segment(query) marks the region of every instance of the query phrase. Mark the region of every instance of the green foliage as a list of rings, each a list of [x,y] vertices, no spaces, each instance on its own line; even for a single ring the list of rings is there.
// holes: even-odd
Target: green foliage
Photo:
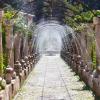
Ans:
[[[17,11],[13,9],[11,5],[6,5],[6,7],[4,9],[4,19],[10,20],[11,18],[12,20],[13,16],[14,18]]]
[[[3,55],[4,54],[0,53],[0,76],[2,76],[3,72]]]
[[[79,25],[73,20],[73,18],[68,17],[70,18],[66,17],[65,19],[65,23],[72,27],[73,28],[75,28],[77,26]]]
[[[73,5],[68,2],[69,1],[64,0],[64,2],[67,8],[68,9],[72,11],[73,11],[74,14],[79,14],[83,9],[81,4],[80,3],[77,7],[77,5]]]
[[[94,10],[95,16],[100,16],[100,10],[96,10],[95,12]]]
[[[84,23],[91,23],[93,21],[93,17],[100,16],[100,10],[93,10],[90,8],[86,7],[86,5],[81,3],[74,3],[76,2],[72,3],[67,0],[64,0],[64,2],[66,6],[66,12],[68,12],[68,15],[65,15],[67,18],[69,14],[70,15],[72,16],[69,20],[69,18],[66,19],[70,21],[65,21],[68,22],[66,23],[72,26],[70,27],[76,27],[73,23],[72,25],[73,21],[75,24],[75,22],[79,24]],[[85,7],[87,10],[84,10]],[[74,20],[74,21],[71,20],[75,19]],[[71,19],[72,18],[74,19]]]
[[[74,29],[75,31],[79,33],[83,31],[84,31],[84,30],[86,27],[87,26],[83,23],[79,24],[81,25],[77,25]]]
[[[6,38],[5,27],[3,25],[2,30],[2,41],[3,51],[5,51],[6,45]]]
[[[13,11],[14,10],[11,5],[5,4],[5,7],[3,8],[5,12],[8,11]]]
[[[1,50],[0,54],[0,75],[2,78],[4,71],[4,67],[3,60],[4,60],[3,56],[3,52]],[[4,44],[4,37],[3,39],[4,35],[3,32],[4,34],[4,26],[2,24],[0,28],[2,29],[0,29],[2,36],[2,45],[3,47],[0,48],[2,49],[4,46],[5,42]]]
[[[86,22],[87,24],[88,22],[92,22],[93,21],[93,17],[95,17],[95,16],[100,16],[100,10],[97,10],[97,11],[93,11],[94,12],[94,14],[91,11],[83,12],[80,15],[77,15],[74,17],[74,19],[76,22],[80,22],[83,23]],[[94,15],[95,14],[95,15]]]
[[[19,14],[18,18],[15,20],[15,28],[14,28],[16,33],[16,31],[19,32],[17,31],[22,32],[24,33],[24,31],[27,27],[27,23],[25,17],[23,17],[23,16]]]
[[[14,17],[14,12],[12,11],[8,11],[4,13],[4,19],[8,19],[8,20],[12,19],[13,15]]]
[[[94,16],[92,12],[90,11],[86,12],[82,12],[80,15],[76,15],[74,18],[75,21],[78,22],[92,22]]]
[[[82,17],[80,15],[76,15],[74,19],[76,22],[81,22],[82,21]]]
[[[34,24],[30,24],[32,25],[28,26],[27,20],[24,16],[19,14],[17,19],[15,20],[14,29],[15,32],[20,32],[24,34],[24,35],[28,35],[30,38],[32,36],[34,29]]]
[[[4,73],[8,65],[8,56],[7,52],[4,52],[3,55],[3,60],[4,68],[3,66]]]
[[[96,57],[96,45],[95,41],[93,41],[92,46],[91,58],[93,63],[93,69],[96,69],[97,62]]]
[[[6,81],[4,79],[0,78],[0,90],[1,90],[5,89],[6,83]]]
[[[2,29],[2,40],[3,52],[3,69],[5,73],[5,70],[8,65],[8,57],[6,47],[6,35],[5,26],[3,26]]]

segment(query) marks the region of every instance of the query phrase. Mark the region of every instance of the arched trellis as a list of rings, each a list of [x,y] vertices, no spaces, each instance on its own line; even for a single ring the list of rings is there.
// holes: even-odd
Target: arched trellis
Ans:
[[[74,37],[70,34],[64,38],[63,41],[63,49],[71,53],[75,53],[76,54],[81,55],[81,51],[82,53],[81,48],[79,42],[77,41],[75,37]]]

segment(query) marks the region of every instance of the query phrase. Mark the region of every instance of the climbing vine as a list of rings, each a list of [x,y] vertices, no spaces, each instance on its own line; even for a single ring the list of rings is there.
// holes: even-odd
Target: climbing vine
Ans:
[[[97,63],[95,62],[97,62],[96,59],[96,45],[95,41],[93,41],[92,48],[91,57],[93,64],[93,69],[97,69],[96,68]]]

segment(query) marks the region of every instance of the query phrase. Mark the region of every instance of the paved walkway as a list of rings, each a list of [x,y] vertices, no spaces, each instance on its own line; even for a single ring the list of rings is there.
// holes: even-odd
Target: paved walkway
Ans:
[[[59,55],[55,56],[43,56],[39,62],[36,66],[35,68],[31,73],[25,82],[22,88],[19,92],[15,97],[14,100],[94,100],[94,99],[91,92],[86,90],[83,90],[84,83],[78,81],[79,79],[79,77],[78,76],[74,76],[75,73],[71,72],[71,70],[64,62],[59,56]]]

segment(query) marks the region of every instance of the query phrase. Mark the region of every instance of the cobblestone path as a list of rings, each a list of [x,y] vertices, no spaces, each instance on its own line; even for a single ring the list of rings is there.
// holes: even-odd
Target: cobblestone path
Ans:
[[[14,100],[94,100],[94,97],[92,96],[92,92],[87,90],[83,90],[84,84],[83,82],[78,81],[79,79],[79,77],[74,75],[75,73],[71,71],[71,70],[68,65],[66,65],[64,61],[58,56],[60,55],[54,56],[46,56],[44,55],[39,62],[35,67],[33,71],[32,71],[22,87],[19,91],[19,93],[15,96]]]

